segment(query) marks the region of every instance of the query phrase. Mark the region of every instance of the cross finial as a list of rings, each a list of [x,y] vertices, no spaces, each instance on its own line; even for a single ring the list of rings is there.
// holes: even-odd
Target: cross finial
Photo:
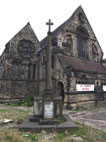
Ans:
[[[48,31],[50,34],[51,30],[51,25],[53,25],[53,24],[49,18],[49,22],[48,22],[45,24],[49,26],[49,31]]]

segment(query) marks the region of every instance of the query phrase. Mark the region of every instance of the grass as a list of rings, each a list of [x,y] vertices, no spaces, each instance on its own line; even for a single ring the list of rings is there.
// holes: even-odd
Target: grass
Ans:
[[[106,142],[106,133],[102,131],[95,129],[92,128],[88,126],[82,125],[84,124],[77,123],[77,125],[79,129],[76,130],[71,132],[71,136],[72,135],[76,134],[74,135],[79,136],[83,138],[84,140],[84,142],[92,142],[90,141],[99,142]]]
[[[98,130],[92,128],[76,122],[77,125],[79,129],[75,130],[74,130],[70,132],[53,133],[54,137],[49,140],[52,142],[66,142],[66,139],[69,137],[74,135],[83,138],[84,142],[106,142],[106,132],[105,132]],[[25,133],[27,132],[21,132],[17,129],[11,128],[9,128],[5,125],[1,126],[0,127],[0,142],[39,142],[43,142],[44,139],[45,141],[45,135],[50,135],[47,133],[48,134],[38,133],[31,132]],[[29,112],[30,114],[30,110],[20,109],[16,107],[9,107],[9,109],[6,105],[6,108],[2,109],[0,109],[0,120],[7,118],[15,120],[15,121],[22,118],[26,117]]]
[[[28,140],[15,131],[11,130],[8,131],[6,131],[5,134],[5,139],[4,137],[5,141],[6,142],[26,142]]]
[[[2,109],[1,111],[0,109],[0,119],[9,119],[18,120],[20,118],[25,118],[28,113],[28,111],[22,110],[14,110],[16,109],[10,110],[6,109]]]
[[[106,142],[106,133],[99,130],[94,129],[88,126],[82,125],[84,124],[76,123],[78,127],[78,129],[76,130],[74,130],[65,134],[64,132],[60,133],[58,133],[55,139],[56,142],[64,142],[67,140],[65,139],[71,136],[81,137],[84,141],[85,142]]]
[[[62,133],[57,133],[57,135],[55,139],[56,141],[60,141],[65,139],[67,136],[64,132],[60,132]]]
[[[29,137],[31,141],[32,142],[38,141],[37,140],[37,135],[35,134],[31,134]]]
[[[9,110],[5,109],[0,109],[0,113],[9,112]]]
[[[2,128],[2,131],[0,128],[0,142],[36,142],[37,140],[37,136],[35,133],[31,133],[21,132],[17,130],[19,129],[14,129],[10,128],[12,129]],[[27,133],[28,136],[26,136]]]

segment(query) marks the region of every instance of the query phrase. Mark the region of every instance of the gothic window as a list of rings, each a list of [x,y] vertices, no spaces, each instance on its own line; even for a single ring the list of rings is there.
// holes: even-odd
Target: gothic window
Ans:
[[[17,64],[15,62],[13,65],[13,77],[16,78],[17,76],[17,68],[16,70]]]
[[[87,40],[89,35],[88,34],[87,30],[81,27],[78,27],[77,30],[77,45],[78,53],[78,57],[88,58],[87,57]]]
[[[98,54],[97,48],[95,44],[93,42],[92,47],[92,58],[95,60],[97,60]]]
[[[36,64],[33,64],[33,79],[35,79],[35,76]]]
[[[78,55],[79,57],[82,56],[83,53],[82,48],[83,40],[81,36],[80,35],[79,33],[77,36],[78,51]]]
[[[33,65],[29,64],[28,67],[28,79],[31,79],[31,66]]]
[[[72,38],[70,34],[69,34],[65,36],[63,40],[62,46],[64,46],[66,51],[70,52],[72,48],[73,43]]]
[[[22,68],[22,67],[21,63],[14,62],[13,65],[13,78],[16,79],[21,79],[22,70],[21,72]]]
[[[45,64],[46,60],[46,58],[45,53],[42,58],[42,64]]]
[[[17,71],[18,75],[17,74],[19,80],[20,78],[21,80],[21,72],[22,66],[19,62],[18,67],[18,73]]]

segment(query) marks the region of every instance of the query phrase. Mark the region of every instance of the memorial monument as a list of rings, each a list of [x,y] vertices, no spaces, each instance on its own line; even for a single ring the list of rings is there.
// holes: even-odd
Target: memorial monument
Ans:
[[[38,57],[38,92],[37,96],[34,97],[34,106],[33,111],[34,109],[34,113],[33,115],[29,115],[25,121],[20,125],[20,130],[35,130],[35,131],[43,129],[47,130],[49,129],[54,130],[70,130],[73,128],[77,128],[77,127],[70,119],[67,115],[63,115],[63,107],[62,96],[55,96],[53,92],[54,92],[54,89],[52,85],[51,74],[51,42],[52,38],[51,25],[53,25],[53,24],[50,19],[48,23],[45,24],[49,26],[48,35],[48,45],[46,49],[46,56],[45,73],[45,88],[43,94],[43,96],[40,95],[39,90],[39,56]],[[37,51],[40,52],[40,51],[41,50]],[[39,55],[39,53],[37,54]]]

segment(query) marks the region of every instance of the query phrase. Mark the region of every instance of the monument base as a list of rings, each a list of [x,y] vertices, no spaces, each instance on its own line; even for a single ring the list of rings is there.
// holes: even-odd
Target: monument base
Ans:
[[[66,130],[69,131],[73,129],[76,129],[77,127],[72,121],[69,117],[68,115],[63,115],[63,112],[62,105],[63,107],[62,98],[61,96],[55,97],[53,96],[53,92],[50,90],[46,90],[43,97],[39,97],[39,96],[34,98],[34,111],[33,115],[28,115],[24,122],[19,126],[19,129],[22,131],[34,131],[38,132],[44,129],[44,130],[48,131],[62,131]]]
[[[61,132],[66,131],[64,130],[70,131],[74,129],[77,129],[77,127],[75,123],[70,119],[68,115],[64,115],[64,117],[66,121],[56,123],[52,124],[49,125],[48,120],[47,123],[44,124],[43,122],[43,125],[41,124],[37,121],[36,122],[36,118],[32,115],[28,115],[24,122],[19,126],[19,130],[22,131],[33,131],[38,132],[42,130],[45,130],[50,132],[50,131],[54,132],[52,131],[57,131]],[[32,120],[34,121],[31,121]]]

